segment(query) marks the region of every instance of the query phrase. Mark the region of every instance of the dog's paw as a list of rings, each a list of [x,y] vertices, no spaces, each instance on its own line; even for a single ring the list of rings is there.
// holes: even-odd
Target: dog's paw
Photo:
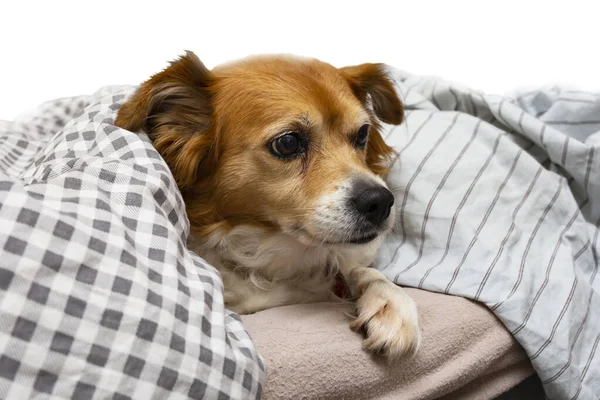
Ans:
[[[421,340],[416,304],[402,289],[389,282],[376,282],[371,284],[357,301],[357,318],[351,322],[350,327],[355,330],[363,328],[366,334],[366,338],[363,343],[365,348],[374,353],[384,355],[391,359],[396,359],[402,356],[411,357],[415,355],[419,348]]]

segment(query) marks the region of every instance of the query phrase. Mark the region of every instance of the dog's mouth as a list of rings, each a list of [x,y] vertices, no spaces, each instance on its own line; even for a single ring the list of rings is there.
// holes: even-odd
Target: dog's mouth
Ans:
[[[379,235],[378,233],[370,233],[372,234],[362,235],[338,241],[325,241],[325,244],[332,245],[361,245],[369,243],[375,240]]]
[[[319,239],[310,234],[306,229],[298,227],[292,230],[292,231],[305,237],[314,244],[317,243],[321,245],[325,244],[328,245],[362,245],[367,244],[373,241],[378,238],[381,233],[379,232],[374,232],[366,234],[362,234],[351,237],[347,239],[337,240],[325,240]]]
[[[336,243],[332,243],[335,244],[354,244],[358,245],[362,244],[366,244],[373,241],[374,240],[379,236],[376,232],[371,234],[365,235],[360,236]]]

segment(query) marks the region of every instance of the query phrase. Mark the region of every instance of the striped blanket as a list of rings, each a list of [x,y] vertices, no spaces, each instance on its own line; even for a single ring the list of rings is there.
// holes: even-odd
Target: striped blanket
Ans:
[[[389,238],[380,253],[377,265],[385,275],[399,284],[470,298],[486,304],[508,328],[525,349],[543,382],[547,397],[553,399],[596,399],[600,391],[600,279],[596,279],[598,271],[600,208],[600,95],[552,88],[504,97],[484,94],[437,79],[413,76],[394,69],[392,74],[407,105],[407,122],[399,127],[387,127],[387,139],[400,153],[388,180],[396,192],[399,232]]]

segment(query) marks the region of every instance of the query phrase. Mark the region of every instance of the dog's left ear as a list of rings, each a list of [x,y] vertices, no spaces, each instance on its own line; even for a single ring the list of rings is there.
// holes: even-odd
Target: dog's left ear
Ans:
[[[374,113],[382,121],[389,124],[398,125],[403,122],[404,114],[404,109],[391,80],[385,70],[385,64],[378,64],[368,63],[355,66],[346,67],[339,69],[348,82],[354,93],[358,97],[361,102],[366,103],[368,98],[370,98]]]
[[[370,100],[373,111],[378,118],[385,123],[397,125],[401,124],[404,118],[404,109],[391,80],[386,73],[384,64],[363,64],[339,69],[349,84],[356,97],[365,105]],[[390,146],[386,144],[380,133],[380,127],[377,121],[373,121],[368,141],[366,160],[368,166],[376,175],[383,175],[388,172],[394,151]]]

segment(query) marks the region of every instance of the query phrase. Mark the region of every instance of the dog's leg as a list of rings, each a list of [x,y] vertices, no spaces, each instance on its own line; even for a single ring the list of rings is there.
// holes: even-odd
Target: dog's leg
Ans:
[[[416,305],[410,296],[401,288],[389,280],[379,271],[373,268],[358,266],[347,265],[340,268],[356,300],[357,314],[356,318],[351,322],[350,326],[354,331],[364,327],[367,336],[363,344],[369,351],[387,356],[392,359],[405,355],[412,356],[417,352],[421,339]]]

